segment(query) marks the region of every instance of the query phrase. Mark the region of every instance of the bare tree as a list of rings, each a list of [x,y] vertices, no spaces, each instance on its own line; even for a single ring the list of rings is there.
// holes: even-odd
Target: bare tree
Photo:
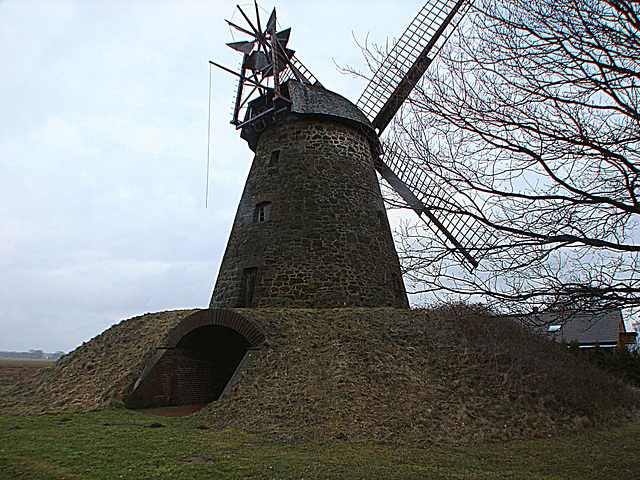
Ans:
[[[413,291],[434,291],[484,296],[505,304],[530,308],[569,305],[582,308],[640,307],[640,232],[637,228],[640,211],[640,3],[626,0],[478,0],[468,17],[419,88],[414,93],[395,125],[396,140],[437,185],[451,194],[451,201],[434,202],[435,208],[475,221],[488,240],[486,245],[477,242],[475,255],[481,258],[480,267],[469,273],[450,260],[449,249],[417,225],[404,225],[400,251]]]

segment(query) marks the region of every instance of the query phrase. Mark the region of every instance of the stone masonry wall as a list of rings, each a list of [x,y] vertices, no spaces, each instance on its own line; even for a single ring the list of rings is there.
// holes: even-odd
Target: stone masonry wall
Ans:
[[[408,304],[399,265],[375,171],[368,141],[363,133],[353,127],[326,117],[305,117],[272,125],[260,135],[254,159],[237,213],[210,304],[211,308],[284,306],[299,307],[388,306],[406,308]],[[256,207],[269,203],[268,221],[261,221]]]

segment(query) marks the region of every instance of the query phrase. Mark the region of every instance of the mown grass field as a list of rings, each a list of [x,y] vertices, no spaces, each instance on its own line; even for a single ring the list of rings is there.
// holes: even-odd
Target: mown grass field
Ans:
[[[45,367],[53,364],[56,360],[41,359],[15,358],[0,358],[0,367],[15,366],[36,367]]]
[[[492,479],[503,478],[532,479],[640,479],[640,421],[609,429],[588,429],[557,437],[470,446],[433,447],[428,449],[350,442],[348,438],[322,443],[309,443],[285,435],[264,437],[233,430],[216,431],[202,428],[187,418],[164,418],[124,410],[65,415],[0,415],[0,479],[141,479],[158,478],[181,479],[244,478],[294,479],[367,478]]]

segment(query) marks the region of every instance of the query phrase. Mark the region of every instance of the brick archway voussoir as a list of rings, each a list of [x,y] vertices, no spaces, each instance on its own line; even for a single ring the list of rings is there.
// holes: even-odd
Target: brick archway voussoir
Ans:
[[[245,338],[251,347],[255,347],[264,341],[265,335],[261,328],[253,321],[239,313],[231,310],[221,309],[202,309],[186,317],[175,327],[170,331],[165,339],[164,344],[162,348],[175,348],[179,341],[188,333],[198,328],[205,326],[223,326],[233,330]]]

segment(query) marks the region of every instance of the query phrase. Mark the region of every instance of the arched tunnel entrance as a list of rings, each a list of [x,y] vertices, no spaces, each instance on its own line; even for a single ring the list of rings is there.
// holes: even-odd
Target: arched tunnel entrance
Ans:
[[[158,349],[134,385],[132,392],[125,400],[126,407],[135,409],[207,404],[218,399],[228,387],[238,380],[254,356],[257,345],[264,339],[264,335],[255,323],[236,312],[225,310],[201,310],[183,319],[168,335],[163,346]]]

